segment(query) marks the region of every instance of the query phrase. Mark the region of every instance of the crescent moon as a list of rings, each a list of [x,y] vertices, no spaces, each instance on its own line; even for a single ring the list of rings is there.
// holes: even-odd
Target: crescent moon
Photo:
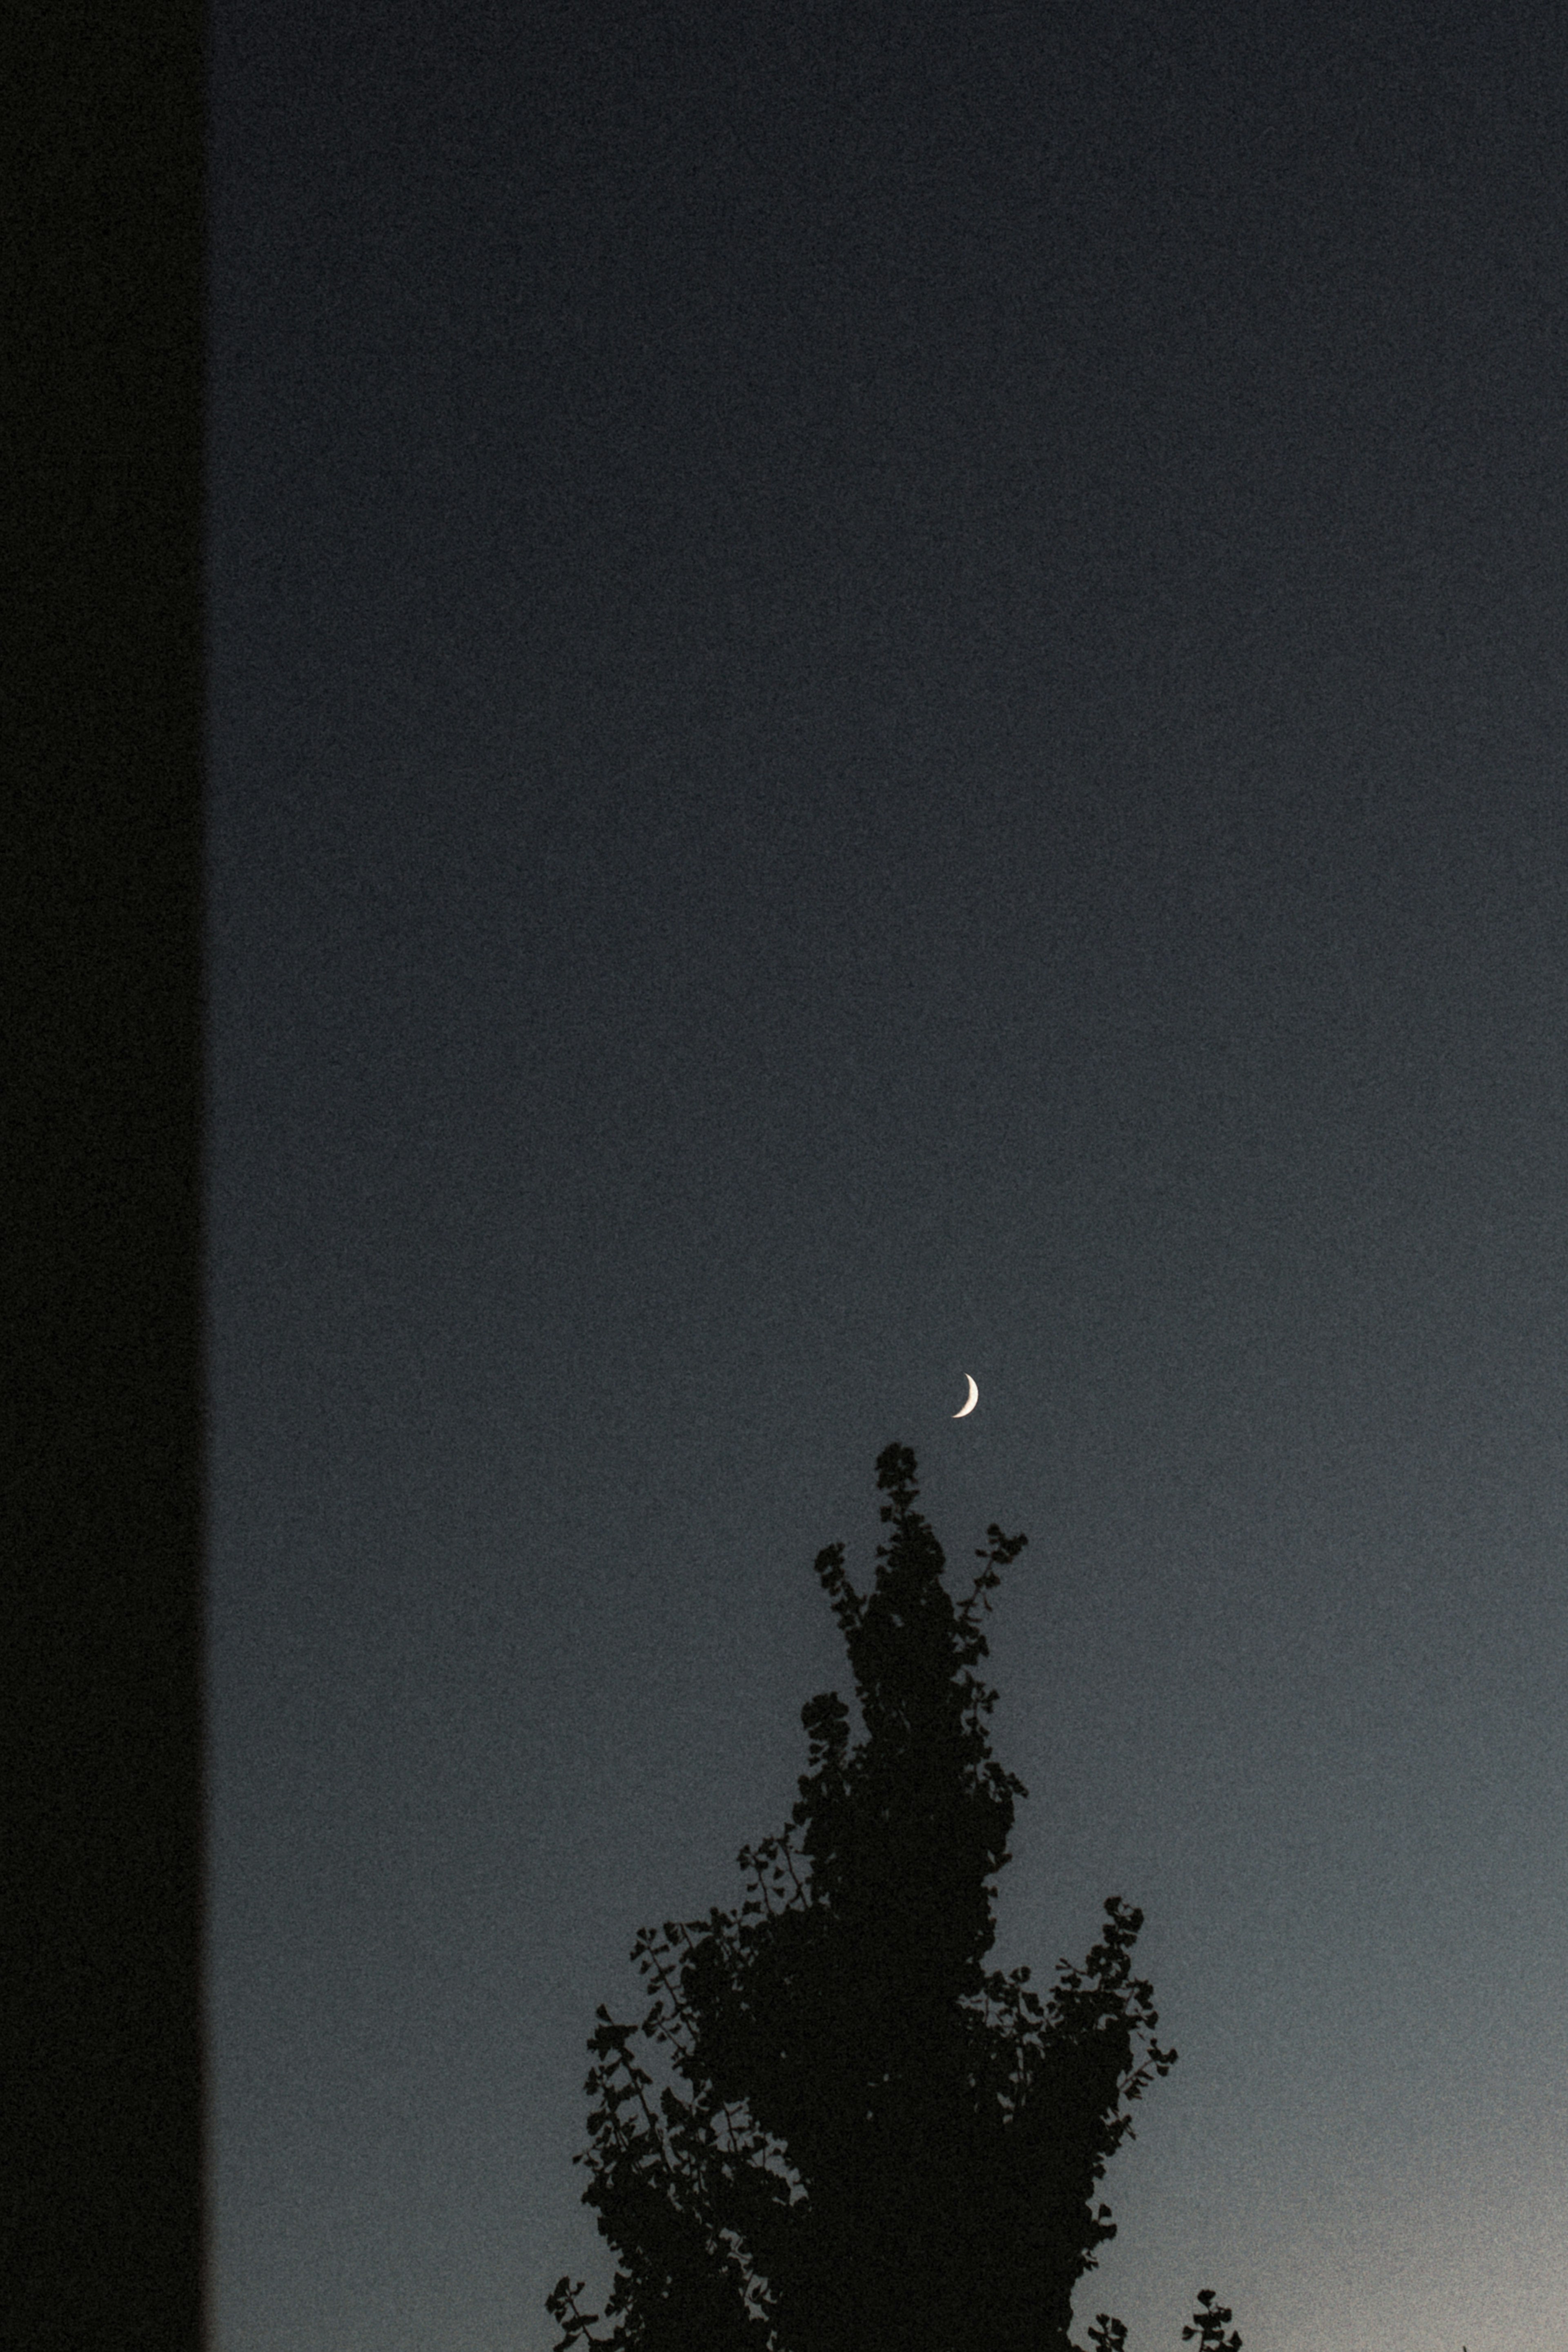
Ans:
[[[972,1376],[966,1375],[968,1388],[968,1394],[967,1402],[952,1417],[962,1418],[972,1412],[977,1402],[978,1393],[977,1387]]]

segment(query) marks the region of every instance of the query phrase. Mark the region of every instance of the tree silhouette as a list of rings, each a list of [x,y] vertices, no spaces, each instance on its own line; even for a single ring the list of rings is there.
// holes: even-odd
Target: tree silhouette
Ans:
[[[895,1444],[876,1463],[890,1541],[879,1547],[873,1591],[854,1591],[835,1543],[815,1563],[844,1636],[866,1728],[852,1748],[847,1706],[830,1691],[801,1709],[810,1753],[789,1827],[737,1857],[751,1889],[737,1912],[640,1932],[632,1957],[656,1993],[640,2028],[615,2022],[601,2005],[591,2040],[589,2202],[619,2261],[602,2337],[565,2276],[547,2301],[565,2352],[580,2341],[632,2352],[1070,2352],[1072,2292],[1115,2227],[1095,2189],[1131,2124],[1130,2106],[1176,2056],[1155,2043],[1151,1985],[1130,1973],[1142,1913],[1109,1898],[1101,1938],[1080,1969],[1062,1961],[1046,2004],[1029,1987],[1030,1969],[988,1973],[995,1890],[1022,1783],[991,1759],[984,1721],[996,1699],[968,1671],[988,1650],[975,1615],[1027,1540],[990,1526],[971,1595],[956,1608],[941,1580],[945,1556],[915,1501],[915,1456]],[[664,2046],[686,2088],[659,2094],[631,2050],[635,2032]],[[1126,2330],[1104,2313],[1090,2334],[1097,2352],[1120,2352]],[[1239,2352],[1214,2336],[1205,2293],[1202,2352]]]

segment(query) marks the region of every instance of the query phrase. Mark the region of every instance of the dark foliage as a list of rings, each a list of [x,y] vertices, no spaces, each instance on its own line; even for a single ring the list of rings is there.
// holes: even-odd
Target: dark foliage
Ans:
[[[1192,2326],[1183,2327],[1182,2334],[1184,2342],[1196,2336],[1199,2337],[1199,2352],[1240,2352],[1242,2339],[1234,2329],[1228,2338],[1223,2331],[1233,2315],[1229,2308],[1217,2305],[1215,2290],[1201,2291],[1197,2298],[1199,2308],[1194,2313]]]
[[[845,1638],[866,1731],[852,1748],[847,1706],[831,1692],[802,1708],[810,1763],[785,1832],[738,1855],[751,1887],[738,1912],[641,1932],[632,1957],[656,1993],[640,2028],[616,2023],[602,2007],[591,2042],[589,2202],[619,2262],[601,2338],[566,2277],[548,2300],[565,2352],[580,2341],[641,2352],[939,2352],[970,2342],[1000,2352],[1071,2352],[1071,2295],[1115,2227],[1095,2188],[1131,2124],[1129,2107],[1176,2056],[1155,2043],[1151,1987],[1129,1965],[1143,1914],[1111,1897],[1101,1938],[1080,1969],[1062,1962],[1048,2002],[1029,1989],[1030,1969],[988,1973],[995,1894],[1022,1783],[991,1759],[984,1721],[996,1699],[968,1671],[988,1650],[974,1614],[1027,1540],[991,1526],[969,1599],[956,1608],[942,1580],[944,1554],[915,1502],[915,1455],[894,1444],[876,1464],[892,1538],[880,1548],[873,1591],[854,1591],[835,1543],[815,1563]],[[685,2087],[660,2093],[631,2051],[635,2032],[665,2046]],[[1117,2352],[1126,2331],[1104,2314],[1091,2335],[1097,2352]],[[1239,2352],[1206,2331],[1201,2352]]]

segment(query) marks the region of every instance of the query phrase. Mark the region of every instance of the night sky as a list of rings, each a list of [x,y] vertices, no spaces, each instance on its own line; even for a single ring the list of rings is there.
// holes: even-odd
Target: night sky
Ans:
[[[214,2352],[549,2352],[546,2293],[569,2271],[601,2311],[612,2264],[580,2200],[593,2010],[642,2015],[636,1930],[740,1902],[739,1846],[781,1828],[808,1758],[801,1704],[852,1681],[812,1557],[841,1537],[856,1585],[872,1580],[879,1449],[905,1443],[961,1594],[988,1520],[1030,1536],[988,1620],[995,1754],[1024,1780],[992,1965],[1080,1959],[1113,1893],[1145,1910],[1139,1956],[1178,2058],[1105,2180],[1120,2230],[1075,2307],[1121,2313],[1135,2352],[1175,2352],[1198,2286],[1231,2304],[1249,2352],[1543,2352],[1568,2343],[1568,906],[1564,831],[1568,132],[1559,11],[1523,5],[637,5],[637,0],[220,0],[212,18],[210,1339]]]

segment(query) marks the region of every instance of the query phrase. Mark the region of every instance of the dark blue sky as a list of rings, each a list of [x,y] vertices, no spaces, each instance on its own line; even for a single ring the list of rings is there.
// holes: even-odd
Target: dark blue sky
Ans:
[[[1121,2231],[1077,2305],[1122,2313],[1136,2352],[1173,2352],[1197,2285],[1218,2286],[1253,2352],[1538,2352],[1563,2329],[1568,2146],[1564,1012],[1565,235],[1560,22],[1541,7],[538,6],[222,3],[214,13],[212,1062],[213,1902],[216,2352],[549,2352],[556,2277],[610,2278],[575,2168],[594,2005],[637,2011],[636,1928],[739,1901],[738,1846],[781,1826],[807,1758],[800,1706],[850,1678],[810,1559],[832,1538],[870,1580],[880,1447],[910,1444],[959,1589],[988,1519],[1030,1534],[991,1620],[992,1743],[1029,1788],[1001,1889],[998,1965],[1081,1957],[1111,1892],[1145,1906],[1143,1956],[1179,2060],[1106,2182]]]

